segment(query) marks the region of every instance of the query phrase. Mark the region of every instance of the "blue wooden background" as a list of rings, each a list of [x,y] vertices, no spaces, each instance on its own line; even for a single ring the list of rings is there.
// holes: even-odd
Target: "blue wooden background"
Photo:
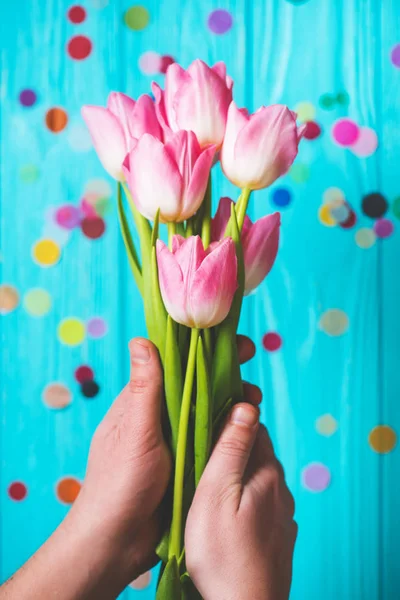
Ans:
[[[124,24],[123,14],[134,3],[127,0],[83,0],[88,15],[81,25],[73,25],[67,18],[68,0],[23,0],[1,3],[1,282],[16,287],[22,300],[17,309],[0,317],[1,337],[1,577],[3,581],[29,557],[57,525],[69,509],[56,498],[55,485],[65,475],[83,479],[91,435],[128,376],[127,342],[132,336],[145,334],[141,304],[130,274],[118,229],[115,208],[106,215],[106,234],[94,241],[74,230],[58,264],[45,270],[32,261],[31,246],[41,238],[47,207],[79,202],[88,180],[107,179],[93,149],[80,153],[71,147],[71,130],[79,133],[81,106],[86,103],[104,104],[110,90],[120,90],[135,96],[150,90],[151,78],[163,83],[163,74],[152,77],[140,71],[138,60],[149,51],[171,55],[185,67],[198,56],[211,64],[223,59],[235,81],[234,93],[237,104],[252,108],[281,101],[293,108],[300,102],[312,102],[323,133],[317,140],[302,142],[298,162],[309,167],[309,178],[301,184],[288,175],[274,186],[289,189],[293,199],[282,211],[282,244],[275,269],[257,292],[246,299],[241,329],[257,342],[257,357],[245,368],[245,376],[262,386],[264,397],[262,415],[274,440],[296,500],[300,531],[295,558],[292,599],[394,600],[400,596],[398,569],[399,511],[394,489],[398,485],[400,458],[397,448],[385,455],[374,452],[368,441],[369,432],[379,424],[399,428],[400,370],[398,366],[400,329],[399,222],[389,210],[395,233],[366,250],[355,244],[355,231],[374,224],[361,210],[362,195],[378,190],[390,203],[400,194],[399,171],[400,128],[398,124],[400,72],[390,61],[390,51],[400,40],[400,0],[234,0],[166,1],[141,0],[151,16],[147,28],[135,32]],[[359,158],[333,142],[330,132],[333,121],[346,115],[378,132],[379,148],[370,158]],[[354,228],[326,227],[317,219],[324,191],[331,186],[342,188],[358,219]],[[105,318],[109,331],[102,339],[89,339],[75,347],[64,346],[57,337],[58,323],[69,315],[85,321],[95,315]],[[24,310],[22,298],[30,288],[45,288],[52,297],[52,310],[42,318],[34,318]],[[64,410],[50,410],[42,401],[43,388],[52,381],[62,381],[73,393],[73,403]],[[305,489],[300,474],[312,462],[324,463],[332,475],[327,490],[317,493]],[[92,401],[82,396],[73,371],[82,363],[92,365],[101,391]],[[328,336],[318,324],[327,309],[342,309],[349,318],[349,329],[341,336]],[[79,34],[89,36],[94,47],[86,60],[72,60],[65,48],[70,37]],[[207,18],[214,9],[227,9],[234,19],[229,32],[218,36],[207,27]],[[57,135],[49,131],[44,122],[47,109],[62,106],[70,117],[67,127]],[[256,217],[275,210],[271,189],[253,196],[249,215]],[[349,106],[337,105],[328,111],[318,104],[322,94],[348,92]],[[338,432],[326,437],[317,432],[315,421],[326,413],[338,420]],[[267,353],[261,341],[268,331],[280,332],[282,349]],[[29,493],[19,502],[7,496],[10,483],[23,481]],[[123,598],[153,598],[155,576],[149,586],[140,591],[128,588]],[[38,101],[30,108],[21,105],[18,94],[27,87],[36,91]],[[233,188],[216,173],[215,185],[223,195],[235,195]],[[39,168],[35,181],[20,180],[26,164]]]

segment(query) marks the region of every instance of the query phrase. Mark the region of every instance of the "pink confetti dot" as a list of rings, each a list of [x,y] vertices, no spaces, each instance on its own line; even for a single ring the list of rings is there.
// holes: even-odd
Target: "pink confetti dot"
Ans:
[[[394,46],[391,52],[391,61],[394,66],[398,68],[400,68],[400,43]]]
[[[375,233],[377,237],[382,238],[386,238],[390,236],[393,232],[394,230],[394,226],[392,222],[388,219],[378,219],[375,223],[373,227]]]
[[[367,157],[372,155],[376,151],[378,144],[378,138],[376,132],[372,129],[368,127],[361,127],[359,130],[359,135],[355,143],[350,146],[350,150],[358,157]]]
[[[145,74],[150,75],[155,75],[161,71],[162,62],[162,58],[157,52],[149,51],[142,54],[139,59],[139,67],[141,71]]]
[[[276,351],[280,349],[282,345],[282,339],[280,335],[278,333],[274,332],[270,332],[264,335],[262,340],[263,346],[267,351],[272,352]]]
[[[57,209],[55,215],[55,219],[58,225],[68,230],[73,229],[79,225],[81,220],[79,208],[73,205],[67,204]]]
[[[337,144],[345,147],[352,146],[357,140],[359,136],[360,130],[357,124],[353,121],[346,118],[337,120],[333,125],[332,130],[332,136],[334,140]]]
[[[90,337],[95,339],[103,337],[107,333],[108,329],[107,324],[103,318],[99,317],[92,317],[87,323],[87,332]]]

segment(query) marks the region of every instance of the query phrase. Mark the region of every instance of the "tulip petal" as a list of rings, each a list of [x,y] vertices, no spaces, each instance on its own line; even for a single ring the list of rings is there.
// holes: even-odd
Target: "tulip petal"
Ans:
[[[185,284],[185,299],[186,301],[187,290],[191,288],[193,276],[202,263],[206,256],[206,254],[200,236],[190,236],[189,238],[185,239],[175,253],[175,257],[182,271]]]
[[[179,129],[176,118],[175,107],[175,97],[179,89],[186,81],[190,81],[190,75],[177,63],[173,63],[168,67],[165,78],[165,90],[164,94],[165,104],[165,108],[169,126],[174,131],[178,131]]]
[[[184,220],[192,216],[199,208],[204,198],[211,169],[215,154],[216,147],[213,145],[205,149],[200,155],[196,161],[192,172],[191,173],[189,184],[185,191],[183,201],[181,220]]]
[[[176,322],[183,324],[187,324],[188,316],[185,311],[184,298],[184,283],[182,271],[174,255],[169,250],[167,246],[161,240],[157,240],[156,246],[158,269],[160,289],[162,297],[166,310]]]
[[[226,129],[221,154],[221,166],[224,173],[231,181],[235,181],[236,162],[234,152],[235,145],[239,132],[249,123],[249,117],[247,111],[238,108],[234,101],[232,101],[229,107],[228,112]]]
[[[239,133],[234,148],[236,171],[235,180],[243,186],[252,189],[261,189],[267,187],[280,176],[287,172],[296,157],[298,150],[298,140],[296,123],[289,109],[282,105],[271,105],[252,115],[247,125]]]
[[[130,133],[133,138],[139,139],[144,133],[148,133],[161,140],[162,136],[162,132],[157,117],[154,103],[150,96],[143,94],[138,99],[136,103],[135,108],[131,114],[130,127]]]
[[[129,141],[132,136],[130,125],[131,118],[135,107],[135,101],[124,93],[115,92],[111,92],[108,97],[107,103],[107,107],[110,112],[116,116],[123,130],[125,139],[127,149],[129,146]]]
[[[182,129],[194,131],[202,147],[215,143],[219,149],[224,137],[228,108],[232,98],[232,92],[228,89],[224,80],[201,60],[195,60],[188,69],[190,78],[182,82],[174,97],[174,106],[177,125]]]
[[[247,294],[258,286],[268,274],[272,268],[277,254],[279,243],[280,213],[277,212],[271,215],[268,215],[256,221],[248,231],[242,236],[245,267],[245,294]]]
[[[229,312],[237,286],[237,262],[235,246],[232,238],[225,238],[217,247],[208,254],[194,275],[190,291],[190,312],[197,327],[202,328],[215,326],[225,319]]]
[[[224,81],[226,80],[226,66],[224,62],[223,61],[219,61],[212,66],[211,69],[213,71]]]
[[[184,242],[185,242],[186,238],[178,234],[175,234],[172,239],[172,253],[175,254],[177,250],[181,247]]]
[[[111,176],[119,181],[123,181],[122,163],[125,157],[127,150],[123,129],[118,120],[110,111],[103,107],[86,105],[82,107],[81,112],[88,128],[95,148],[99,158],[105,169]]]
[[[229,197],[221,197],[218,206],[216,213],[212,220],[211,225],[211,239],[216,242],[220,241],[224,236],[225,231],[231,214],[231,206],[233,202]]]
[[[144,134],[138,141],[137,145],[131,152],[129,158],[129,175],[128,184],[131,190],[133,199],[141,213],[146,217],[153,220],[159,207],[161,207],[160,222],[175,221],[181,210],[182,180],[176,164],[160,141],[149,134]]]

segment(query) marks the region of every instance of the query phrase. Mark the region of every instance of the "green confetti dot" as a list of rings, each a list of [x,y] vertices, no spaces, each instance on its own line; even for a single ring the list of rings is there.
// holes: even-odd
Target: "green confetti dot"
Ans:
[[[33,183],[37,181],[40,175],[40,171],[38,167],[36,165],[30,164],[26,164],[28,165],[23,165],[20,169],[19,173],[21,181],[28,184]]]
[[[347,92],[339,92],[336,97],[336,102],[341,105],[343,106],[347,106],[349,104],[350,100],[349,96]]]
[[[333,109],[335,105],[337,100],[336,99],[333,95],[329,94],[325,94],[320,97],[319,102],[320,105],[323,109],[327,110],[331,110]]]
[[[289,171],[289,175],[292,180],[297,183],[302,183],[308,180],[310,175],[310,170],[307,164],[300,163],[296,163],[291,167]]]
[[[143,6],[139,5],[135,5],[128,9],[125,13],[124,17],[124,21],[127,27],[135,31],[139,31],[145,29],[149,23],[150,17],[149,11]]]
[[[395,198],[392,205],[392,211],[395,216],[399,219],[400,219],[400,196],[399,196]]]
[[[24,300],[24,307],[27,312],[31,315],[36,317],[40,317],[46,315],[51,308],[51,298],[48,292],[43,289],[37,288],[29,290],[25,295]]]
[[[97,200],[94,207],[96,211],[96,212],[99,216],[103,217],[108,214],[109,214],[112,208],[112,204],[110,200],[110,198],[104,197]]]

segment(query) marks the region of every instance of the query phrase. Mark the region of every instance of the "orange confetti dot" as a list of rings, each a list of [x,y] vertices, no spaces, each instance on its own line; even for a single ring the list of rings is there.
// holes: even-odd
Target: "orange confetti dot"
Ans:
[[[380,425],[371,430],[369,437],[369,443],[373,450],[378,453],[385,454],[391,452],[394,448],[396,444],[397,438],[395,431],[391,427],[387,425]]]
[[[11,312],[18,306],[19,300],[19,294],[16,288],[9,285],[4,284],[0,286],[0,314],[6,314]]]
[[[57,496],[60,501],[66,504],[72,504],[77,497],[79,493],[81,488],[81,484],[76,478],[70,477],[64,477],[58,482],[56,490]]]
[[[63,108],[55,107],[48,110],[46,114],[46,124],[49,130],[53,132],[53,133],[57,133],[63,130],[66,126],[68,121],[68,117],[66,112]]]

